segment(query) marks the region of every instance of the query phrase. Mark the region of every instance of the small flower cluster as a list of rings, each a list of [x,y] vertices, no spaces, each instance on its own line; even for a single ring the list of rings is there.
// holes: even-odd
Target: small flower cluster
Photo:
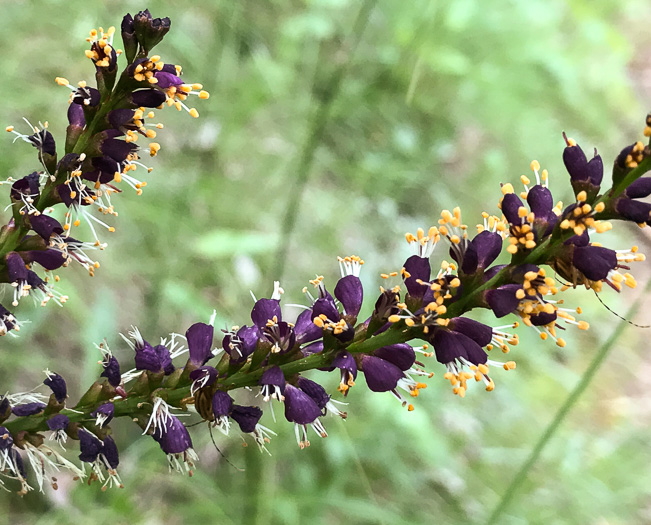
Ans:
[[[309,447],[311,435],[327,438],[326,416],[347,417],[325,381],[317,382],[304,373],[316,369],[337,375],[337,395],[345,397],[361,375],[369,391],[389,393],[409,410],[434,373],[421,359],[436,357],[455,394],[464,398],[473,379],[491,392],[496,386],[490,368],[515,369],[515,362],[488,358],[491,353],[507,354],[520,340],[514,330],[523,324],[563,348],[567,344],[559,334],[569,325],[588,330],[580,308],[567,308],[561,295],[581,285],[599,294],[608,287],[617,292],[636,285],[628,265],[645,259],[636,247],[617,251],[594,241],[597,235],[613,229],[609,220],[631,221],[641,226],[651,224],[651,205],[641,200],[651,194],[651,151],[641,141],[625,148],[614,162],[612,187],[602,193],[604,163],[596,151],[590,160],[576,142],[566,137],[563,158],[576,199],[569,206],[554,202],[547,173],[536,160],[531,163],[532,177],[522,176],[523,191],[516,193],[512,184],[502,184],[497,216],[484,211],[476,235],[471,235],[459,208],[442,211],[437,225],[405,236],[414,252],[399,270],[380,275],[390,286],[381,286],[369,316],[361,316],[365,293],[359,276],[364,262],[359,256],[338,257],[341,276],[329,290],[324,276],[317,276],[303,289],[306,299],[299,316],[290,317],[280,304],[284,291],[277,281],[269,298],[254,299],[249,322],[223,330],[221,345],[215,348],[214,318],[191,325],[183,335],[173,334],[152,345],[135,327],[123,338],[134,358],[134,368],[125,372],[105,341],[97,346],[102,355],[99,376],[74,407],[68,407],[66,381],[48,370],[42,385],[50,390],[49,396],[35,390],[0,397],[0,474],[16,482],[22,495],[32,489],[25,466],[29,462],[40,490],[48,483],[56,489],[58,471],[69,470],[74,478],[100,482],[103,488],[123,485],[118,470],[120,457],[110,429],[115,419],[128,417],[160,446],[173,470],[191,475],[198,461],[184,417],[192,417],[227,435],[235,426],[264,452],[274,432],[260,422],[267,407],[275,422],[274,405],[282,405],[285,419],[294,426],[298,447]],[[112,45],[113,30],[91,32],[89,56],[97,70],[97,89],[82,83],[72,91],[65,156],[57,163],[53,137],[43,128],[23,138],[36,146],[45,170],[12,183],[13,220],[0,233],[0,253],[5,254],[1,273],[14,287],[14,302],[35,289],[62,302],[45,284],[38,284],[29,265],[35,261],[51,271],[73,259],[91,265],[84,251],[103,243],[81,243],[68,234],[85,213],[83,206],[97,207],[101,213],[114,213],[109,198],[122,180],[139,191],[143,185],[129,173],[138,166],[136,140],[141,136],[153,139],[156,133],[143,122],[151,117],[146,109],[166,104],[197,114],[184,104],[189,95],[207,96],[200,86],[181,83],[178,66],[170,66],[149,53],[169,29],[169,19],[152,19],[147,11],[125,17],[121,27],[128,66],[117,81],[117,52]],[[81,468],[45,442],[45,432],[62,448],[70,438],[79,442]],[[492,327],[467,316],[475,307],[490,311],[498,319],[513,315],[514,321]],[[45,212],[47,206],[61,201],[69,208],[63,225]],[[438,243],[445,243],[451,260],[444,260],[432,269],[431,258]],[[13,316],[0,306],[0,330],[5,332],[19,325]],[[254,406],[237,400],[239,390],[256,391],[262,402]],[[651,115],[643,133],[651,137]],[[159,150],[154,142],[149,147],[152,156]]]
[[[121,30],[125,51],[115,49],[113,42],[115,28],[92,30],[87,40],[90,45],[86,55],[95,65],[96,87],[91,87],[83,80],[72,86],[67,79],[56,77],[56,83],[71,89],[67,115],[69,123],[65,139],[65,154],[59,158],[55,140],[46,123],[33,126],[27,121],[31,131],[24,135],[10,126],[5,129],[36,148],[41,169],[17,180],[10,178],[0,184],[9,184],[13,219],[0,229],[0,281],[13,287],[12,306],[17,306],[20,298],[31,295],[43,306],[51,300],[61,305],[69,298],[53,288],[59,278],[49,273],[74,262],[80,264],[92,276],[100,264],[91,254],[106,247],[97,232],[98,228],[115,231],[101,216],[118,216],[112,200],[125,184],[140,195],[146,183],[135,176],[135,170],[153,171],[141,162],[138,139],[151,140],[145,149],[153,158],[160,149],[159,143],[153,141],[163,124],[153,122],[156,108],[170,106],[186,110],[194,117],[198,116],[197,110],[186,105],[188,97],[209,98],[200,84],[188,84],[181,80],[181,67],[163,62],[160,56],[149,54],[170,29],[170,19],[152,18],[148,10],[123,18]],[[0,336],[20,329],[20,323],[9,310],[0,304]],[[84,222],[92,235],[91,241],[78,240],[71,232]],[[52,215],[58,203],[67,208],[62,221]],[[126,54],[127,66],[118,77],[118,57]],[[46,275],[41,277],[33,270],[34,264],[41,266]]]

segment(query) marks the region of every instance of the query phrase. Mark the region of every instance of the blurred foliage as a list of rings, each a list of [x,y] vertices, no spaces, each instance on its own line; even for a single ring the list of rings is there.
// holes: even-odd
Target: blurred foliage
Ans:
[[[313,156],[309,180],[303,193],[282,282],[288,302],[301,302],[300,288],[318,272],[331,284],[338,275],[335,256],[357,253],[367,261],[362,276],[369,290],[377,289],[379,272],[400,268],[408,252],[402,233],[435,223],[440,209],[461,205],[467,223],[476,223],[482,210],[495,212],[500,182],[516,181],[535,157],[550,171],[555,198],[567,200],[571,194],[561,159],[563,129],[588,151],[596,144],[608,165],[623,145],[638,139],[651,92],[648,25],[651,9],[645,0],[534,0],[378,1],[354,55],[346,46],[360,3],[349,0],[221,0],[186,3],[159,1],[149,6],[155,16],[172,16],[173,30],[159,49],[165,61],[183,64],[186,80],[203,83],[213,96],[199,107],[201,119],[163,112],[162,150],[143,196],[123,195],[117,199],[120,217],[95,278],[90,279],[78,268],[63,271],[61,287],[72,297],[64,309],[20,305],[18,316],[32,320],[17,339],[2,338],[0,377],[4,390],[28,389],[42,380],[41,370],[47,367],[77,381],[69,386],[73,400],[98,372],[98,354],[91,344],[106,336],[123,363],[132,357],[117,335],[136,323],[150,341],[209,317],[216,307],[220,326],[247,322],[251,290],[259,297],[271,292],[281,221],[297,175],[298,159],[329,78],[350,61]],[[289,423],[264,421],[280,434],[269,446],[272,458],[241,446],[240,438],[215,436],[224,456],[247,471],[237,472],[218,455],[202,425],[192,435],[202,460],[193,480],[170,475],[158,446],[126,421],[114,424],[126,489],[106,492],[61,481],[59,491],[19,498],[3,493],[0,523],[258,523],[481,523],[600,343],[618,321],[588,293],[577,291],[572,304],[582,303],[593,330],[568,336],[568,347],[560,350],[521,330],[522,343],[512,351],[518,371],[497,376],[493,394],[476,387],[462,400],[449,393],[440,368],[409,414],[387,395],[368,394],[361,378],[349,397],[349,421],[326,420],[330,436],[299,452]],[[648,437],[651,407],[644,332],[631,328],[584,399],[542,456],[503,523],[641,523],[651,521],[651,448]],[[53,83],[54,76],[92,80],[92,67],[83,54],[89,28],[119,24],[122,14],[146,7],[130,0],[91,4],[79,0],[3,1],[0,22],[0,61],[5,78],[1,121],[18,125],[22,117],[45,121],[61,142],[64,133],[67,92]],[[0,159],[1,176],[22,176],[37,167],[33,149],[6,136]],[[605,292],[604,301],[620,312],[633,294]],[[633,238],[621,225],[613,235],[626,244]],[[651,277],[642,266],[639,281]]]

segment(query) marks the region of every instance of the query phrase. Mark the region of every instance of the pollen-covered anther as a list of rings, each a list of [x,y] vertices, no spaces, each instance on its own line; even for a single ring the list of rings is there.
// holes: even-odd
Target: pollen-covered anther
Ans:
[[[418,228],[416,235],[406,232],[405,237],[408,243],[413,247],[415,247],[416,255],[425,258],[429,257],[432,253],[440,239],[441,232],[434,226],[429,228],[427,235],[425,235],[425,231],[421,228]]]

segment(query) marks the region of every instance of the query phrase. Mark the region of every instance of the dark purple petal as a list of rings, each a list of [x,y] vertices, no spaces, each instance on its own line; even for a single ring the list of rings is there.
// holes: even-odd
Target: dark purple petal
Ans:
[[[119,453],[117,447],[113,438],[109,435],[104,438],[103,442],[103,446],[102,453],[108,464],[111,469],[116,469],[119,464]]]
[[[531,210],[534,214],[536,219],[546,220],[549,215],[552,211],[554,204],[553,197],[549,189],[541,185],[534,185],[529,191],[527,195],[527,201]]]
[[[118,387],[121,382],[121,375],[119,362],[117,360],[114,356],[109,356],[103,361],[102,365],[104,369],[100,376],[101,377],[106,377],[110,385],[114,387]]]
[[[339,321],[340,317],[339,313],[333,300],[331,296],[321,298],[317,299],[314,304],[312,310],[312,319],[319,316],[324,315],[329,320],[333,322]]]
[[[48,419],[47,422],[48,427],[50,431],[66,430],[70,422],[69,417],[63,414],[56,414]]]
[[[69,104],[67,112],[67,116],[70,126],[81,128],[85,127],[86,124],[83,109],[82,107],[76,104]]]
[[[452,318],[448,326],[449,329],[463,334],[471,338],[478,344],[483,347],[491,343],[492,339],[492,328],[489,326],[477,321],[463,317]]]
[[[516,295],[518,291],[522,289],[522,286],[518,284],[508,284],[499,287],[493,290],[488,290],[485,295],[487,303],[497,318],[503,317],[515,311],[519,305],[520,301]]]
[[[311,309],[306,309],[298,316],[294,328],[294,332],[296,335],[296,341],[300,344],[314,341],[321,338],[323,334],[322,329],[315,325],[312,321],[312,313]]]
[[[398,381],[404,377],[403,371],[398,367],[391,363],[381,358],[367,355],[363,355],[361,364],[369,390],[376,392],[382,392],[394,390],[396,388]]]
[[[357,364],[353,356],[348,352],[342,350],[335,358],[332,363],[332,367],[347,371],[352,375],[354,380],[357,376]]]
[[[358,276],[348,275],[341,278],[337,283],[334,290],[335,297],[339,300],[343,307],[346,314],[351,315],[356,317],[360,311],[363,299],[363,290],[361,281]]]
[[[236,334],[227,334],[222,341],[222,346],[233,362],[241,362],[254,352],[258,341],[259,333],[258,328],[254,326],[242,326]]]
[[[133,126],[133,117],[136,111],[132,109],[116,109],[109,112],[107,118],[112,127],[118,129],[128,125]]]
[[[233,401],[229,394],[221,390],[217,390],[214,394],[212,400],[212,407],[215,418],[219,418],[223,416],[228,416],[231,412],[233,405]]]
[[[601,156],[597,154],[595,149],[595,154],[593,158],[589,161],[586,167],[586,172],[589,180],[591,184],[598,187],[601,183],[603,178],[603,162]]]
[[[192,447],[192,442],[188,431],[186,428],[176,416],[170,416],[170,422],[164,427],[160,426],[152,436],[159,444],[162,450],[167,454],[181,454]]]
[[[161,367],[166,375],[169,375],[175,371],[175,368],[172,362],[172,359],[168,348],[163,345],[158,345],[154,347],[160,362]]]
[[[100,415],[105,416],[105,420],[103,424],[109,424],[111,420],[112,420],[114,416],[115,408],[113,403],[109,402],[110,403],[105,403],[99,406],[97,409],[90,413],[91,417],[97,418]]]
[[[12,407],[12,412],[15,416],[22,417],[37,414],[43,411],[46,407],[45,403],[36,402],[32,402],[34,403],[29,403],[18,405]]]
[[[48,241],[53,233],[60,235],[63,233],[63,228],[57,220],[50,216],[49,216],[42,213],[38,215],[31,215],[29,218],[30,225],[33,230],[46,241]]]
[[[78,435],[80,443],[80,450],[79,459],[85,462],[92,463],[95,461],[102,450],[103,444],[94,434],[83,428],[78,430]]]
[[[154,75],[157,80],[157,86],[163,89],[167,89],[172,86],[178,87],[184,83],[179,77],[174,74],[168,72],[162,71],[157,71]]]
[[[539,313],[531,315],[530,317],[530,321],[533,326],[545,326],[556,321],[557,317],[557,312],[549,313],[543,311]]]
[[[379,348],[373,352],[374,355],[391,363],[399,368],[400,370],[405,371],[412,367],[415,361],[415,353],[412,347],[405,343],[400,343],[386,346]]]
[[[206,365],[192,371],[189,376],[189,377],[193,382],[200,381],[201,388],[205,387],[210,386],[215,382],[218,376],[218,372],[213,366]]]
[[[91,87],[80,88],[73,92],[72,102],[81,106],[94,107],[100,103],[101,97],[99,90]]]
[[[479,268],[484,269],[494,262],[494,261],[501,253],[503,244],[503,240],[501,236],[495,232],[483,231],[473,238],[472,245],[476,247],[478,260],[477,264]]]
[[[277,386],[281,388],[281,392],[283,390],[286,382],[282,369],[278,366],[272,366],[264,371],[261,378],[258,383],[258,384],[262,386],[269,385]]]
[[[195,323],[186,331],[190,360],[194,364],[198,366],[202,366],[213,356],[212,351],[212,344],[214,332],[214,326],[203,323]]]
[[[131,95],[131,102],[134,107],[144,107],[155,108],[162,105],[166,99],[166,94],[160,90],[154,89],[142,89],[133,92]]]
[[[247,433],[251,433],[255,431],[255,428],[263,413],[259,407],[253,406],[232,405],[231,418],[237,422],[242,432]]]
[[[520,225],[522,221],[518,211],[523,205],[523,204],[519,197],[513,193],[507,193],[503,198],[501,207],[502,211],[506,218],[508,222],[512,225]]]
[[[23,253],[28,261],[37,263],[47,270],[54,270],[59,268],[68,261],[67,259],[61,251],[53,249],[49,249],[45,250],[31,250]]]
[[[304,377],[299,376],[297,383],[298,388],[308,395],[317,405],[323,415],[327,404],[330,400],[330,396],[321,385]]]
[[[413,297],[422,298],[429,286],[425,285],[418,282],[419,280],[424,283],[429,283],[431,272],[429,258],[424,258],[417,255],[410,256],[405,262],[404,267],[405,271],[410,275],[405,281],[408,293]]]
[[[622,197],[617,200],[616,207],[617,213],[622,217],[628,220],[641,224],[648,223],[651,219],[651,204]]]
[[[13,283],[20,282],[25,282],[27,277],[27,268],[21,256],[16,252],[10,252],[6,257],[6,265],[9,278],[9,282]]]
[[[288,383],[285,389],[285,416],[288,421],[298,424],[303,425],[311,424],[322,415],[321,410],[315,401],[307,394],[298,388]]]
[[[123,140],[109,138],[102,142],[101,147],[102,154],[109,157],[117,163],[121,163],[127,159],[127,157],[137,149],[137,145],[133,143],[128,143]],[[118,166],[116,165],[112,171],[117,171]]]
[[[67,396],[67,388],[66,383],[63,377],[58,374],[54,373],[49,373],[48,377],[42,382],[51,389],[54,395],[57,402],[60,403],[64,402]]]
[[[487,362],[487,357],[481,346],[469,337],[461,333],[447,330],[448,329],[439,329],[435,331],[432,341],[438,361],[444,364],[453,362],[459,358],[464,358],[472,363],[476,365]]]
[[[251,318],[254,324],[261,330],[266,326],[267,322],[275,318],[277,322],[281,322],[282,318],[281,308],[278,300],[274,299],[269,299],[263,298],[256,301],[251,313]]]
[[[19,179],[11,185],[10,194],[12,199],[20,201],[24,195],[26,197],[31,197],[35,200],[39,197],[40,178],[37,171]]]
[[[158,354],[150,344],[146,341],[144,341],[144,345],[140,348],[136,347],[135,364],[137,370],[147,370],[153,372],[161,372],[162,370],[161,363]]]
[[[323,341],[317,341],[301,348],[301,351],[304,356],[313,355],[311,354],[319,353],[323,351],[324,347]]]
[[[632,199],[644,198],[651,195],[651,177],[641,177],[629,185],[625,191],[626,196]]]
[[[610,271],[615,269],[618,263],[615,251],[607,248],[595,246],[588,246],[584,247],[575,247],[572,261],[574,266],[589,279],[593,281],[597,281],[605,279]]]
[[[55,141],[52,135],[49,131],[45,130],[41,130],[36,133],[28,137],[28,139],[32,144],[35,147],[43,154],[52,156],[56,155],[56,148]]]
[[[565,147],[563,154],[563,161],[572,181],[579,180],[588,180],[588,175],[586,171],[587,159],[580,146],[575,145]]]

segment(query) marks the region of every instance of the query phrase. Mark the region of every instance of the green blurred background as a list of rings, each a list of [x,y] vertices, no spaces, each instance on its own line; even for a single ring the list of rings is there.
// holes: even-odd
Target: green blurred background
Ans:
[[[173,29],[158,50],[165,61],[182,64],[187,82],[202,82],[212,97],[198,104],[200,120],[168,110],[160,113],[162,149],[142,197],[127,192],[116,199],[120,216],[94,279],[78,267],[62,271],[61,289],[72,297],[65,307],[35,308],[25,300],[16,313],[31,320],[17,339],[1,339],[0,383],[5,391],[27,390],[42,380],[46,366],[68,377],[72,400],[99,374],[98,355],[92,344],[106,337],[126,368],[132,354],[116,335],[135,323],[150,341],[218,313],[217,327],[246,323],[252,302],[248,291],[267,297],[281,273],[286,302],[302,302],[301,288],[318,273],[332,286],[339,274],[335,256],[356,253],[366,260],[362,275],[369,294],[378,287],[380,271],[399,269],[409,252],[403,233],[434,224],[441,209],[461,205],[466,223],[475,225],[483,209],[495,214],[500,182],[517,182],[534,158],[550,171],[554,196],[567,202],[571,195],[561,160],[563,129],[588,151],[597,145],[608,166],[622,146],[639,138],[651,95],[651,7],[646,0],[490,0],[423,1],[281,0],[98,3],[45,0],[0,2],[0,62],[4,79],[0,121],[21,128],[21,118],[46,121],[62,146],[68,91],[53,84],[54,76],[92,80],[92,65],[83,57],[89,28],[119,24],[123,13],[149,7],[155,16],[171,16]],[[201,462],[193,480],[169,474],[161,449],[126,420],[114,423],[125,489],[107,491],[60,481],[59,491],[18,497],[1,493],[0,523],[226,523],[278,524],[327,523],[482,523],[561,402],[580,377],[597,346],[620,323],[586,292],[576,291],[570,303],[583,305],[591,331],[567,334],[568,346],[561,350],[521,330],[522,343],[509,355],[518,362],[517,372],[497,373],[494,393],[472,388],[464,400],[453,396],[439,366],[410,414],[389,395],[369,394],[362,378],[349,396],[348,421],[327,418],[329,437],[300,452],[289,423],[262,420],[279,433],[264,456],[234,435],[217,438],[222,452],[246,473],[235,471],[216,452],[203,425],[192,431]],[[584,398],[549,445],[501,522],[505,523],[651,523],[650,372],[645,330],[629,328]],[[33,148],[6,135],[0,157],[0,174],[18,178],[38,168]],[[616,224],[617,248],[637,242],[651,251],[644,232]],[[623,312],[637,292],[618,295],[608,290],[602,296],[613,309]],[[651,276],[642,264],[634,272],[642,284]],[[316,374],[334,391],[338,379]]]

